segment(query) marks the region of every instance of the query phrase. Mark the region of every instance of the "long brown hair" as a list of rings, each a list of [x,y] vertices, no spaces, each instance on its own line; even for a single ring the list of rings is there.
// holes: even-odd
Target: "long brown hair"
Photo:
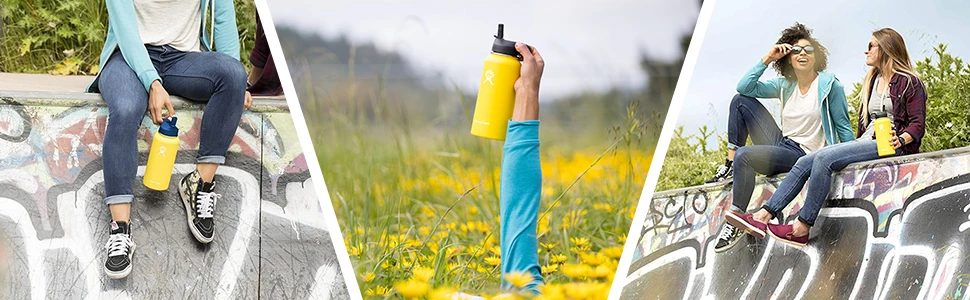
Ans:
[[[898,32],[891,28],[883,28],[873,32],[872,35],[878,44],[879,58],[875,65],[867,73],[864,78],[861,94],[859,117],[864,124],[868,123],[868,104],[872,87],[873,78],[885,72],[892,74],[900,74],[908,77],[919,77],[914,69],[903,38]]]

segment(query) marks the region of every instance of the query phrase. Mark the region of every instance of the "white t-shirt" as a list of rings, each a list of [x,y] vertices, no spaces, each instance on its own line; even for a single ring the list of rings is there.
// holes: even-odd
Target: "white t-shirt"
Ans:
[[[818,150],[826,145],[824,134],[822,129],[818,95],[818,77],[812,83],[806,94],[802,94],[797,86],[789,99],[784,105],[782,113],[782,128],[783,134],[792,140],[800,144],[802,148],[807,154]]]
[[[135,10],[138,22],[139,33],[144,44],[159,46],[168,45],[182,52],[200,51],[200,38],[202,22],[201,9],[201,0],[134,0]]]

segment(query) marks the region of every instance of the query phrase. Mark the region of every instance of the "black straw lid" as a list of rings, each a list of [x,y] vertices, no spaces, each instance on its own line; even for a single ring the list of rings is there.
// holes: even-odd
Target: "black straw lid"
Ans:
[[[519,53],[515,48],[516,41],[513,41],[504,39],[504,24],[498,24],[498,30],[493,43],[491,51],[494,53],[502,54],[517,57],[521,59],[521,55]]]

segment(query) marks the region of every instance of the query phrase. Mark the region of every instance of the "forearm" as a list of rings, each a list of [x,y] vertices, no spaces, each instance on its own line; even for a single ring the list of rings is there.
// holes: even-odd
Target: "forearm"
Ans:
[[[257,67],[253,66],[255,67],[252,67],[247,80],[249,84],[252,84],[256,82],[260,77],[263,71],[263,68]]]
[[[538,98],[538,90],[527,89],[522,91],[517,91],[515,96],[515,105],[512,118],[513,121],[517,121],[538,120],[539,109]]]

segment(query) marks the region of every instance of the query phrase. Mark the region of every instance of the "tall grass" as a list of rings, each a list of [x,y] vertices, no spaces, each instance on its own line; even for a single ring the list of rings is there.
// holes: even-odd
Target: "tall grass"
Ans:
[[[434,91],[441,105],[458,109],[442,109],[442,116],[433,120],[416,120],[409,110],[406,93],[391,89],[379,75],[376,81],[357,81],[351,71],[345,79],[325,76],[316,78],[314,73],[299,71],[294,75],[323,172],[364,296],[373,298],[422,296],[435,298],[451,291],[488,295],[499,294],[499,183],[502,143],[473,137],[468,132],[474,105],[459,88]],[[542,119],[540,152],[543,176],[539,229],[540,262],[546,275],[545,298],[568,294],[576,299],[606,297],[650,160],[643,136],[647,126],[638,106],[631,105],[626,116],[617,116],[612,126],[572,132],[555,119]],[[353,71],[355,62],[352,58],[346,65]],[[311,70],[304,60],[299,70]],[[322,81],[328,81],[330,88],[323,88]]]

